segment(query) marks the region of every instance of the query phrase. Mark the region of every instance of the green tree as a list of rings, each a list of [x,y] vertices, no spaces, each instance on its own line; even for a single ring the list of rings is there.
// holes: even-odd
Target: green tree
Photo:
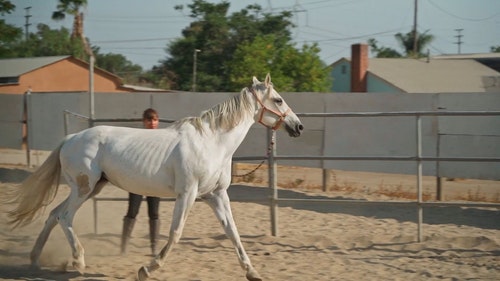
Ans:
[[[417,33],[417,54],[414,54],[413,49],[414,41],[413,30],[405,34],[399,33],[395,34],[395,38],[403,50],[404,54],[399,53],[398,51],[391,48],[383,47],[379,47],[376,40],[372,38],[368,39],[368,45],[370,46],[372,53],[374,53],[376,58],[389,58],[412,57],[423,57],[427,55],[423,53],[423,51],[427,45],[431,43],[434,39],[434,35],[427,34],[428,31],[421,33]]]
[[[52,17],[53,20],[62,20],[66,18],[66,14],[70,15],[74,17],[73,26],[71,37],[73,39],[80,40],[83,45],[86,54],[93,57],[93,51],[84,34],[83,20],[84,18],[83,14],[80,10],[86,7],[87,3],[87,0],[60,0],[57,6],[57,10],[53,12]]]
[[[229,71],[229,78],[233,90],[249,83],[249,77],[255,76],[260,77],[265,77],[266,73],[272,72],[273,80],[273,84],[278,85],[280,91],[294,92],[299,91],[322,92],[329,91],[331,87],[330,71],[318,57],[319,49],[316,45],[304,45],[301,50],[295,49],[293,45],[289,44],[282,46],[276,43],[277,38],[273,35],[268,35],[264,36],[258,36],[251,42],[244,43],[238,47],[233,56],[233,59],[226,64]]]
[[[19,40],[9,46],[12,57],[34,57],[47,56],[68,55],[72,55],[76,57],[81,57],[85,54],[81,42],[72,40],[70,39],[69,30],[63,27],[58,30],[53,30],[48,26],[44,24],[38,24],[36,33],[30,33],[27,40]]]
[[[496,53],[500,52],[500,45],[498,46],[491,46],[490,48],[490,52]]]
[[[276,14],[264,13],[259,5],[250,5],[238,12],[228,15],[230,4],[226,1],[214,4],[201,0],[195,0],[188,6],[191,10],[190,16],[196,20],[183,30],[182,37],[168,45],[166,50],[169,55],[167,59],[163,61],[161,66],[156,68],[162,75],[171,81],[170,84],[174,89],[191,90],[192,84],[195,49],[202,50],[196,54],[197,60],[197,90],[204,91],[235,91],[236,84],[240,87],[247,84],[252,75],[261,76],[270,71],[277,86],[279,82],[286,83],[283,87],[299,90],[295,85],[305,85],[306,78],[295,76],[290,76],[290,72],[299,73],[302,66],[292,62],[309,63],[308,68],[312,65],[321,69],[309,72],[315,74],[314,79],[310,77],[309,82],[328,76],[316,75],[316,73],[323,73],[324,67],[320,61],[318,55],[319,50],[316,45],[305,47],[299,51],[291,45],[291,35],[290,28],[294,26],[291,22],[292,13],[287,11]],[[256,50],[263,44],[268,45],[265,40],[269,40],[272,48]],[[245,55],[245,52],[259,52],[258,56]],[[317,87],[308,87],[308,89],[324,89],[324,85]],[[327,79],[319,84],[325,85],[330,84]],[[285,54],[289,61],[281,59]],[[244,68],[253,69],[251,74]],[[292,80],[301,78],[299,82]],[[175,8],[182,9],[182,5]]]
[[[291,78],[286,76],[276,67],[278,58],[281,54],[278,54],[278,49],[284,53],[284,48],[278,48],[278,46],[274,45],[275,39],[274,35],[267,35],[263,36],[258,36],[252,41],[247,41],[241,44],[236,50],[233,55],[233,60],[226,62],[226,67],[228,68],[230,85],[234,91],[241,87],[250,83],[249,78],[253,76],[262,77],[267,73],[271,73],[273,81],[273,84],[278,85],[282,91],[288,87],[292,82]]]
[[[430,34],[427,34],[428,30],[423,33],[417,33],[417,42],[416,46],[417,50],[415,55],[413,48],[414,44],[414,36],[413,31],[406,33],[407,34],[398,33],[394,36],[400,45],[404,50],[407,57],[423,57],[427,55],[423,53],[423,49],[434,40],[434,36]]]
[[[16,44],[22,39],[22,29],[6,23],[3,17],[0,21],[0,58],[6,58],[15,57],[14,49],[11,45]],[[10,1],[0,0],[0,15],[10,14],[14,10],[16,6]]]
[[[397,51],[391,48],[383,47],[379,47],[376,40],[372,38],[371,37],[368,41],[368,45],[370,46],[371,52],[375,54],[375,57],[380,58],[399,58],[403,56]]]
[[[67,28],[61,27],[60,30],[56,30],[50,29],[50,27],[44,24],[39,24],[37,27],[38,31],[36,36],[32,35],[30,37],[29,44],[33,51],[32,56],[43,56],[66,55],[72,55],[79,58],[83,58],[85,54],[83,44],[79,41],[71,40],[70,32]]]
[[[140,65],[135,64],[130,61],[126,59],[126,57],[120,54],[109,53],[105,54],[98,54],[99,47],[93,50],[96,55],[97,66],[110,72],[122,78],[128,84],[135,84],[137,85],[142,83],[141,79],[142,69]]]

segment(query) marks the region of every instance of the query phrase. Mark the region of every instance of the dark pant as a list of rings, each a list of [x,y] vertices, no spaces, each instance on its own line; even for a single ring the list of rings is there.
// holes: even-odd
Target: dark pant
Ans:
[[[132,193],[129,193],[129,202],[128,209],[126,217],[133,219],[135,219],[139,211],[139,210],[143,197],[144,196]],[[147,196],[148,212],[149,219],[154,220],[158,219],[159,217],[158,212],[159,214],[159,206],[160,198],[158,197],[153,197]]]

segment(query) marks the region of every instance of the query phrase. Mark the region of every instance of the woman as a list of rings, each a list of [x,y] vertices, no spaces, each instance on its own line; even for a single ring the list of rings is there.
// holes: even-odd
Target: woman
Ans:
[[[126,254],[126,248],[131,236],[131,233],[134,227],[136,219],[143,197],[144,196],[132,193],[129,193],[129,201],[128,210],[124,220],[121,242],[121,253]],[[150,239],[152,254],[156,256],[156,248],[159,235],[159,206],[160,198],[147,196],[148,211],[149,221]],[[158,129],[159,121],[158,113],[153,108],[148,108],[143,113],[142,119],[144,128],[149,129]]]

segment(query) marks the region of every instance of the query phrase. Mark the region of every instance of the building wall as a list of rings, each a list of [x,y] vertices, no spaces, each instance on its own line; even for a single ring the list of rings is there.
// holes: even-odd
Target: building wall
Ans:
[[[351,74],[351,67],[350,63],[346,60],[343,60],[333,67],[331,74],[333,78],[333,81],[332,92],[351,92],[350,76]]]
[[[13,85],[0,86],[0,93],[23,94],[29,89],[33,92],[86,92],[89,88],[89,81],[88,66],[75,60],[69,58],[35,70],[31,72],[20,75],[19,84]],[[128,92],[119,88],[120,85],[114,80],[115,78],[102,71],[96,70],[94,73],[94,91],[99,92]]]
[[[333,68],[331,73],[333,80],[332,92],[340,93],[344,93],[351,92],[351,66],[350,62],[346,60],[342,60],[337,63]],[[404,92],[367,71],[367,92],[378,93],[384,92],[389,93],[401,93]]]
[[[404,93],[401,90],[391,85],[382,79],[368,72],[367,77],[367,92],[376,93]]]

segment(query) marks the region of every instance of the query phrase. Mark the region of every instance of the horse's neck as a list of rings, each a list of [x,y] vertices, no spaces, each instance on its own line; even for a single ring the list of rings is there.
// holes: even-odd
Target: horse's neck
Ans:
[[[220,131],[216,132],[212,137],[216,138],[216,142],[218,143],[219,147],[219,151],[225,151],[226,156],[232,156],[239,146],[240,146],[254,122],[253,118],[245,118],[239,122],[239,124],[232,128],[228,130]]]

